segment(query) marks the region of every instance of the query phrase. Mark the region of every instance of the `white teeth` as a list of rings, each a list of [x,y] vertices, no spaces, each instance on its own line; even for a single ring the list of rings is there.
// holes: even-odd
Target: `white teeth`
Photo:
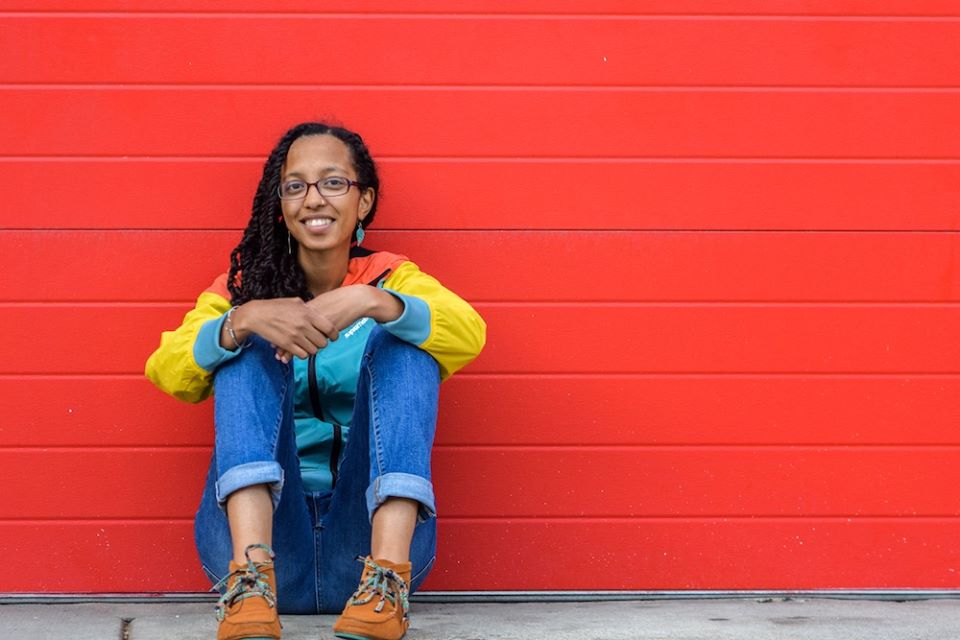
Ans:
[[[327,226],[331,224],[333,220],[329,218],[313,218],[305,221],[306,226],[311,227],[322,227]]]

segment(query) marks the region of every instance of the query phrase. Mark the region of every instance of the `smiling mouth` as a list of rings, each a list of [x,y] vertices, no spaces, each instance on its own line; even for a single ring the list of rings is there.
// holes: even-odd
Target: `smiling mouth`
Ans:
[[[310,218],[303,221],[303,224],[309,228],[320,228],[328,226],[333,223],[333,218],[319,217],[317,218]]]

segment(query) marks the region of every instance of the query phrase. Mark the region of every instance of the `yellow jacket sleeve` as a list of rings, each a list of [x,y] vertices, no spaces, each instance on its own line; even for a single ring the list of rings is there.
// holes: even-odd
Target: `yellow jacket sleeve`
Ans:
[[[212,286],[198,297],[195,307],[187,313],[177,330],[162,332],[160,345],[148,359],[145,366],[145,375],[161,390],[181,400],[193,403],[200,402],[210,395],[213,385],[213,372],[221,362],[239,353],[226,351],[219,346],[220,325],[224,315],[232,306],[226,296],[226,276],[220,276]]]
[[[384,329],[430,353],[439,364],[441,379],[444,380],[476,358],[483,348],[486,338],[486,323],[468,303],[442,285],[433,277],[421,271],[415,263],[407,261],[396,268],[384,281],[383,288],[404,301],[404,312],[398,319],[382,325]]]

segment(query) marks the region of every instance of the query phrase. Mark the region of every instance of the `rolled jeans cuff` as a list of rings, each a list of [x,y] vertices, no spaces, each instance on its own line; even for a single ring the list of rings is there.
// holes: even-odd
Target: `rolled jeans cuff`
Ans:
[[[369,517],[371,522],[375,511],[388,497],[397,497],[406,498],[418,501],[420,505],[418,512],[418,522],[425,522],[431,518],[436,517],[435,501],[432,482],[416,475],[399,472],[392,472],[378,476],[366,491],[366,499]]]
[[[226,503],[228,496],[239,489],[260,484],[267,484],[270,492],[274,510],[276,510],[279,504],[284,480],[284,474],[281,465],[275,461],[258,461],[238,465],[225,472],[216,482],[216,498],[221,510],[226,511]]]

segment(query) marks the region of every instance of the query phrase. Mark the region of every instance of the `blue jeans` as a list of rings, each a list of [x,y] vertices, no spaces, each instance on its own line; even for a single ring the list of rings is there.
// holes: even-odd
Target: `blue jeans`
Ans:
[[[226,575],[233,551],[224,503],[231,492],[246,486],[268,484],[274,501],[273,533],[279,612],[300,614],[339,613],[358,585],[363,566],[354,558],[370,554],[371,518],[376,508],[389,496],[418,500],[420,507],[410,551],[412,566],[411,594],[434,566],[437,524],[429,464],[437,413],[439,370],[431,355],[375,326],[367,341],[360,372],[351,429],[340,459],[340,476],[332,491],[306,492],[302,483],[294,433],[292,366],[275,360],[273,347],[256,335],[242,354],[222,365],[215,374],[215,446],[205,488],[195,520],[195,540],[202,567],[213,583]]]

